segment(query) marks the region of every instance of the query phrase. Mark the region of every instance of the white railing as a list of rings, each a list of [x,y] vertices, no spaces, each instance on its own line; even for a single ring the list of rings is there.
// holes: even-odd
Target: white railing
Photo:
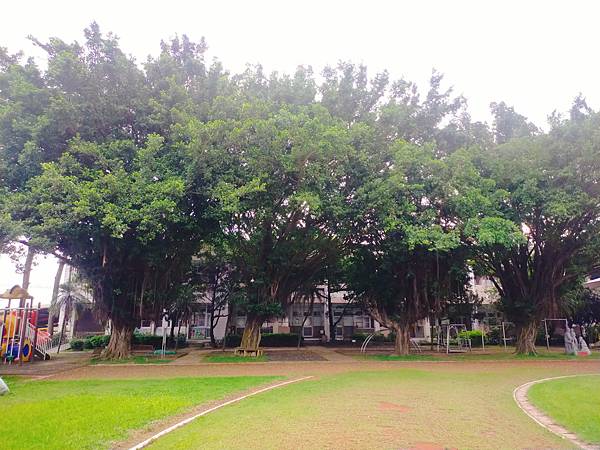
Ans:
[[[50,336],[45,332],[37,331],[37,339],[35,339],[35,335],[36,331],[35,327],[31,323],[27,322],[25,334],[25,337],[29,339],[33,346],[35,340],[35,350],[39,352],[45,358],[50,353],[57,347],[60,340],[60,333]]]

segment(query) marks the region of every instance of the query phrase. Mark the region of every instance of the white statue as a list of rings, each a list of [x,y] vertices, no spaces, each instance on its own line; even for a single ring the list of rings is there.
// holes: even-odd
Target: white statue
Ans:
[[[5,382],[0,377],[0,395],[4,395],[9,392],[9,389]]]
[[[586,342],[583,337],[584,336],[580,336],[579,339],[579,352],[584,353],[589,356],[590,354],[591,356],[591,352],[588,347]]]
[[[565,331],[564,337],[565,345],[565,350],[566,354],[573,355],[577,353],[578,347],[577,340],[575,332],[572,328],[568,327]]]

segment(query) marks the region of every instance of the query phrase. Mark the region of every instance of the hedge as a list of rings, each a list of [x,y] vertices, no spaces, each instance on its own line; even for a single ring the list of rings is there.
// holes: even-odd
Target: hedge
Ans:
[[[84,348],[85,341],[81,339],[72,339],[70,342],[70,349],[74,351],[82,351]]]
[[[103,348],[107,346],[110,339],[110,335],[97,335],[95,336],[91,336],[85,339],[73,339],[70,344],[72,350],[77,350]],[[156,349],[160,349],[162,346],[162,336],[155,336],[148,334],[134,333],[133,341],[133,345],[151,345]],[[180,334],[177,338],[177,347],[182,348],[187,346],[186,335]],[[167,339],[167,347],[173,348],[175,343],[173,339],[169,336]]]
[[[478,347],[482,346],[483,334],[481,330],[465,330],[467,331],[462,331],[458,333],[458,336],[462,339],[470,339],[472,348],[473,347]]]
[[[394,342],[395,338],[395,333],[391,332],[387,336],[380,333],[376,333],[370,341],[370,343],[379,343]],[[370,334],[362,333],[356,333],[352,335],[352,340],[362,344],[369,335]]]
[[[261,336],[260,346],[265,347],[290,347],[297,346],[298,340],[298,334],[292,333],[266,333]],[[242,336],[238,335],[229,335],[226,339],[226,346],[230,348],[240,347]]]

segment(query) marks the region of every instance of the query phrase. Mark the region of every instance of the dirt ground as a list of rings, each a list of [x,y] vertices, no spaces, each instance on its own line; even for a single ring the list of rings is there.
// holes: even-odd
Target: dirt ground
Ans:
[[[446,372],[469,373],[474,371],[491,372],[513,368],[551,369],[566,374],[588,373],[600,370],[600,361],[479,361],[475,362],[455,361],[425,361],[421,362],[407,361],[290,361],[234,364],[236,363],[203,363],[180,365],[173,364],[159,365],[104,365],[84,366],[50,375],[49,379],[72,380],[85,378],[92,379],[157,378],[216,376],[273,375],[295,377],[295,376],[340,374],[349,372],[384,371],[405,368],[413,368]]]
[[[436,361],[388,361],[366,360],[358,358],[359,350],[355,348],[336,348],[316,346],[299,350],[292,348],[274,348],[265,350],[269,358],[269,362],[225,363],[203,363],[203,357],[210,354],[224,354],[206,349],[190,349],[187,354],[168,364],[89,364],[90,352],[66,352],[54,357],[49,361],[17,365],[0,365],[0,375],[19,375],[61,380],[118,378],[164,378],[194,376],[274,375],[291,377],[310,375],[323,375],[365,371],[382,371],[403,368],[421,368],[425,370],[448,371],[469,373],[473,371],[493,372],[513,367],[558,369],[566,374],[600,371],[600,359],[565,360],[559,361],[537,360],[488,360],[466,361],[462,360]],[[372,349],[376,353],[384,353],[383,349]]]

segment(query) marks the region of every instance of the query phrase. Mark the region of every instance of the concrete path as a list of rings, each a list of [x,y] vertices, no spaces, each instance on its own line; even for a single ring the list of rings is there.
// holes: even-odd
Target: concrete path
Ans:
[[[327,361],[344,362],[357,362],[357,360],[350,356],[339,353],[336,349],[322,346],[317,346],[313,347],[306,348],[309,350],[317,354],[322,357]]]

